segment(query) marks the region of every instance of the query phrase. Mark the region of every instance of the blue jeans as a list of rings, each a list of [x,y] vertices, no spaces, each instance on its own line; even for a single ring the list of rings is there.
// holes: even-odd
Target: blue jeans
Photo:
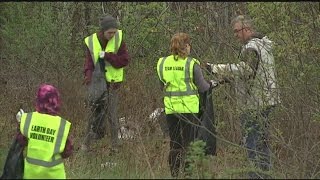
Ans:
[[[271,168],[271,161],[269,143],[269,134],[268,130],[269,124],[269,119],[268,119],[270,112],[272,112],[275,106],[270,106],[266,108],[261,110],[250,110],[246,111],[240,116],[241,124],[243,132],[244,137],[243,138],[245,147],[249,150],[247,150],[248,159],[253,163],[255,167],[260,169],[264,171],[269,171]],[[260,173],[254,172],[249,172],[249,178],[257,179],[262,178],[266,178],[266,176]]]

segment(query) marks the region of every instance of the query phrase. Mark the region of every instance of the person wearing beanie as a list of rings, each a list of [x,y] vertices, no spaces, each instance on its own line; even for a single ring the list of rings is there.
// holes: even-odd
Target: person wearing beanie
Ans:
[[[49,84],[43,84],[39,86],[36,96],[35,112],[25,113],[21,108],[16,116],[18,123],[18,133],[16,136],[17,141],[23,148],[27,146],[27,151],[24,163],[24,168],[23,179],[32,179],[36,178],[47,179],[66,179],[66,175],[63,160],[71,155],[73,151],[73,145],[69,134],[71,123],[67,120],[59,116],[61,102],[60,99],[60,94],[56,87]]]
[[[86,52],[84,68],[84,83],[88,89],[88,100],[91,111],[91,115],[89,115],[87,131],[82,144],[81,149],[88,152],[90,143],[94,139],[102,139],[106,133],[106,122],[110,128],[111,132],[111,151],[118,151],[118,147],[120,143],[118,137],[119,124],[117,111],[118,107],[118,92],[121,84],[124,80],[124,68],[129,64],[129,56],[125,41],[123,39],[123,31],[119,29],[119,25],[116,18],[109,15],[105,15],[100,18],[100,28],[99,32],[94,33],[85,38],[84,42],[86,46]]]
[[[109,29],[118,29],[118,25],[117,20],[113,17],[108,15],[103,17],[100,20],[100,26],[102,31],[107,31]]]

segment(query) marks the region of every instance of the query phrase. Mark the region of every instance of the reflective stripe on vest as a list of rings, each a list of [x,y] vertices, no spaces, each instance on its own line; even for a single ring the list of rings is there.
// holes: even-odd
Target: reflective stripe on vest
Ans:
[[[95,33],[88,37],[88,48],[89,48],[92,59],[94,61],[94,65],[97,61],[97,58],[95,58],[94,53],[95,51],[93,43],[93,37],[97,34]],[[120,36],[119,38],[120,34],[119,36],[120,33],[117,31],[114,36],[115,38],[115,42],[114,49],[111,51],[116,54],[118,52],[119,46]],[[108,62],[105,63],[110,65],[112,65]]]
[[[180,96],[197,95],[198,93],[198,91],[196,90],[192,90],[191,86],[188,79],[190,79],[190,65],[192,58],[190,57],[188,57],[185,66],[185,78],[184,78],[186,86],[186,91],[165,91],[165,96]],[[165,83],[163,79],[163,65],[166,59],[166,57],[163,57],[159,66],[159,68],[160,80]]]
[[[159,79],[164,83],[164,96],[163,100],[165,108],[165,114],[184,113],[199,113],[199,95],[197,87],[193,81],[193,68],[195,63],[198,63],[196,59],[189,57],[183,59],[179,57],[177,61],[174,58],[174,54],[169,56],[164,58],[164,57],[159,58],[157,65],[157,71]]]
[[[94,33],[85,39],[85,42],[88,47],[89,48],[92,59],[94,61],[94,65],[96,64],[99,58],[99,53],[102,49],[102,48],[97,37],[97,33]],[[105,61],[105,65],[106,73],[105,71],[106,80],[109,82],[123,82],[124,68],[114,68],[109,62]],[[115,34],[113,38],[108,41],[107,46],[105,50],[105,52],[111,52],[115,54],[117,54],[118,51],[120,47],[122,39],[122,30],[118,30]],[[97,47],[98,45],[99,47],[100,48],[95,47],[95,43]]]
[[[57,165],[63,162],[63,159],[61,158],[56,160],[54,155],[52,158],[52,161],[49,162],[33,158],[31,158],[27,156],[26,159],[27,162],[35,165],[47,167],[52,167]],[[54,154],[58,154],[62,141],[64,130],[65,130],[66,122],[67,121],[62,118],[61,119],[59,128],[56,142],[54,148]],[[25,123],[23,128],[24,132],[23,131],[24,135],[28,135],[31,122],[32,116],[33,113],[27,113],[27,115]]]

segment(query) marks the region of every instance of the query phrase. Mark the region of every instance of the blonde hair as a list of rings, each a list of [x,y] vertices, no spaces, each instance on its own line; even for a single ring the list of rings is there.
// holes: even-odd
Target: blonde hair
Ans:
[[[188,44],[190,44],[190,36],[188,34],[184,33],[176,33],[171,39],[170,50],[171,52],[174,56],[175,60],[177,60],[179,58],[175,56],[178,56],[184,58],[188,56],[189,55],[186,46]]]

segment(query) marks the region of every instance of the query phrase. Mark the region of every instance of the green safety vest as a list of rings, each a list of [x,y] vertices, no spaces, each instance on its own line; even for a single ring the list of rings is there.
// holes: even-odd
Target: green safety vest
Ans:
[[[61,179],[65,179],[66,177],[64,165],[63,160],[61,154],[64,150],[69,132],[71,124],[70,122],[58,116],[54,116],[40,113],[36,112],[30,113],[24,113],[21,118],[20,130],[24,136],[28,139],[27,151],[25,160],[24,171],[24,179],[35,178],[39,178],[46,179],[50,178]]]
[[[98,61],[99,57],[99,52],[103,50],[99,42],[97,35],[97,33],[92,34],[92,35],[85,38],[85,43],[88,47],[90,51],[92,59],[95,65]],[[114,68],[109,62],[105,62],[105,70],[106,70],[105,74],[107,82],[122,82],[124,78],[124,68]],[[118,30],[113,37],[109,40],[105,49],[105,52],[111,52],[115,54],[117,53],[120,47],[122,40],[122,30]]]
[[[163,57],[158,60],[157,67],[157,72],[160,80],[164,83],[165,87],[164,92],[164,98],[165,112],[166,114],[183,113],[199,113],[199,97],[198,90],[196,86],[193,81],[193,68],[195,63],[200,63],[196,59],[189,57],[185,59],[179,58],[178,61],[174,60],[174,56],[172,55],[167,57]]]

